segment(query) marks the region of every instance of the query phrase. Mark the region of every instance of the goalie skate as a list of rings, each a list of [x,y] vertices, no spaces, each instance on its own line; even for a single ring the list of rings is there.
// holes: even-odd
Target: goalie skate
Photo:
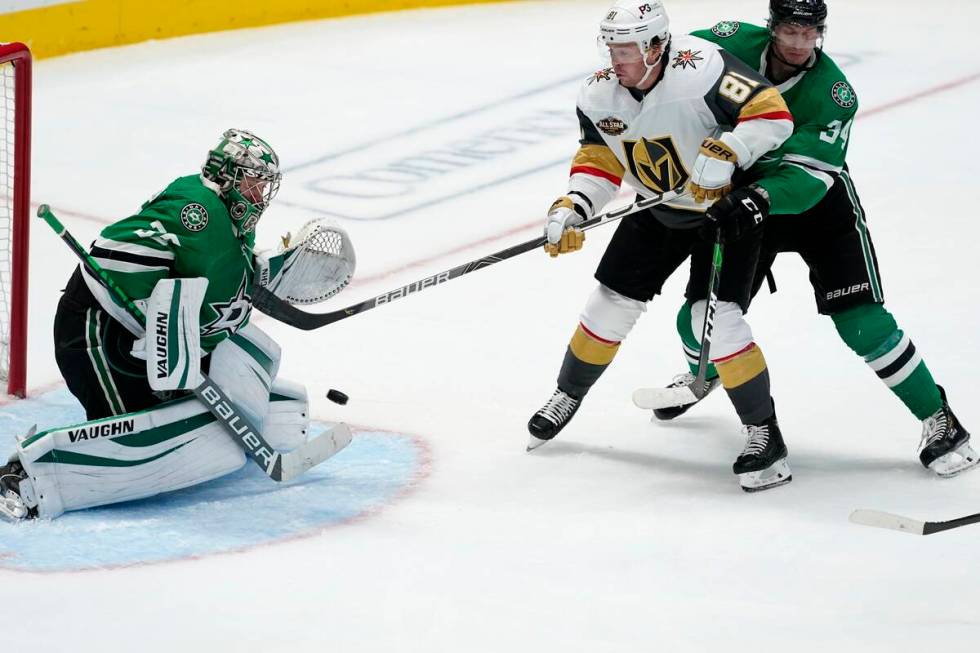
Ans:
[[[955,476],[978,465],[980,458],[977,453],[969,444],[970,434],[966,431],[952,412],[947,401],[944,389],[940,385],[939,390],[943,402],[941,408],[923,421],[923,430],[919,456],[921,463],[941,477],[947,478]]]
[[[36,510],[37,502],[32,485],[19,461],[15,458],[0,468],[0,517],[10,521],[18,521],[36,516]]]
[[[747,438],[745,447],[733,465],[733,472],[738,475],[742,489],[747,492],[755,492],[779,486],[788,483],[792,480],[792,475],[786,459],[788,452],[783,440],[775,415],[774,415],[760,425],[744,425],[743,430]]]

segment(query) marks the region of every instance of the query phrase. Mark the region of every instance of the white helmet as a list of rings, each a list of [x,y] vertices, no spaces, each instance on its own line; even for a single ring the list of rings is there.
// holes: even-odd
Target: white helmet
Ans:
[[[600,24],[600,41],[605,44],[618,43],[636,43],[644,54],[658,43],[665,43],[669,38],[669,19],[661,0],[651,0],[641,3],[636,0],[616,0]]]

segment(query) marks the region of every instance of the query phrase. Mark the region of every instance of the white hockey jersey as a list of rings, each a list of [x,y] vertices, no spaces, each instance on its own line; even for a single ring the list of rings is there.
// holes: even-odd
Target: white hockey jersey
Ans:
[[[578,114],[582,129],[581,146],[573,161],[569,183],[569,196],[591,215],[609,201],[624,181],[644,197],[685,187],[702,141],[707,137],[720,138],[736,152],[740,171],[750,167],[765,153],[778,147],[793,133],[792,115],[774,85],[717,45],[691,35],[674,36],[663,59],[663,72],[651,90],[645,93],[622,87],[612,69],[602,70],[587,78],[578,96]],[[668,226],[685,227],[699,223],[708,203],[698,204],[687,194],[668,204],[674,211],[654,211],[654,215]]]

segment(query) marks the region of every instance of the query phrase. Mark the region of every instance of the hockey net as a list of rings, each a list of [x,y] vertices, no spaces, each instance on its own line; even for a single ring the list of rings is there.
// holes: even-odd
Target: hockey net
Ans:
[[[24,396],[26,386],[27,282],[29,223],[31,92],[31,57],[28,47],[19,43],[0,44],[0,375],[5,383],[8,394]]]

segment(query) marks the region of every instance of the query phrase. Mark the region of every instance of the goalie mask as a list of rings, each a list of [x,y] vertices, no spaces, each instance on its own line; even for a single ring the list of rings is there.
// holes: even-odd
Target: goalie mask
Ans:
[[[278,157],[269,144],[246,130],[230,129],[225,131],[219,144],[208,153],[208,157],[202,168],[202,176],[217,185],[240,237],[253,231],[260,217],[278,191],[281,177]]]

